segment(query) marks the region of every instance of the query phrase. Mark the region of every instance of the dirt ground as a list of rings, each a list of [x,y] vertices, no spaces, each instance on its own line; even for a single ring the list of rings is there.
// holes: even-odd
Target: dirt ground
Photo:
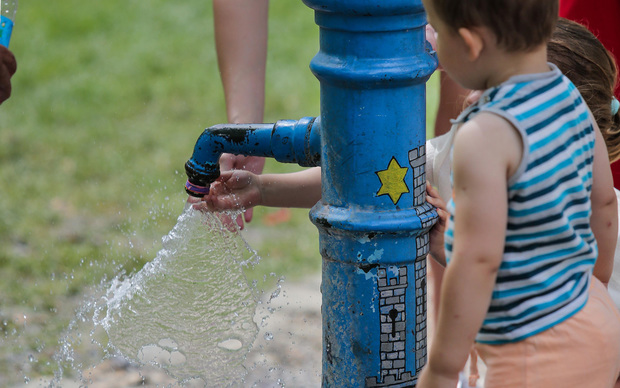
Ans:
[[[282,284],[281,293],[268,304],[264,303],[259,304],[255,321],[259,321],[265,318],[265,323],[261,325],[257,339],[246,360],[248,373],[243,384],[230,385],[234,387],[253,387],[260,388],[283,387],[314,388],[321,386],[321,363],[322,351],[320,274],[316,274],[301,281]],[[138,368],[120,360],[110,359],[86,372],[92,382],[88,384],[88,388],[163,387],[204,387],[203,380],[180,383],[166,374],[162,369],[151,367]],[[46,387],[47,380],[34,380],[12,388]],[[79,388],[84,387],[83,383],[63,380],[59,385],[64,388]],[[482,376],[485,367],[480,363]],[[477,384],[482,387],[483,378]],[[458,387],[467,388],[466,383]]]
[[[320,273],[304,280],[292,283],[284,282],[279,296],[271,300],[269,304],[261,302],[257,310],[255,321],[265,320],[263,324],[259,324],[260,331],[245,363],[248,373],[243,384],[235,386],[263,388],[283,386],[290,387],[320,387],[321,357],[322,353],[321,332],[321,314]],[[88,388],[163,387],[204,387],[204,380],[181,383],[167,375],[162,369],[151,367],[137,367],[119,359],[109,359],[89,370],[83,371],[83,375],[89,377]],[[27,383],[15,385],[11,388],[47,387],[52,377],[32,379]],[[74,388],[85,387],[82,382],[65,379],[57,385],[63,388]]]

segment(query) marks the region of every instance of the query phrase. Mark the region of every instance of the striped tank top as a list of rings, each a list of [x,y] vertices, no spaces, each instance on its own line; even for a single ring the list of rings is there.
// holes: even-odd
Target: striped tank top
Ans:
[[[510,121],[523,137],[524,150],[521,163],[516,173],[508,181],[508,213],[507,230],[503,257],[494,288],[490,306],[476,340],[481,343],[498,344],[518,341],[541,332],[569,318],[581,309],[587,301],[590,278],[598,252],[595,238],[590,227],[592,174],[595,134],[591,115],[577,88],[551,63],[552,71],[545,73],[517,76],[498,86],[485,91],[478,102],[463,112],[455,122],[456,126],[467,121],[481,111],[494,113]],[[446,255],[449,262],[452,255],[454,212],[454,200],[447,205],[451,215],[446,234]]]

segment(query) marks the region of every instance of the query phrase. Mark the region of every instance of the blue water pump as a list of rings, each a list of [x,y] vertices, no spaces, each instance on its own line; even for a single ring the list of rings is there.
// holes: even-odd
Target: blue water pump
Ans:
[[[320,28],[320,50],[309,65],[321,85],[321,113],[319,118],[304,118],[298,121],[282,120],[275,124],[221,125],[206,129],[197,142],[192,157],[186,164],[188,179],[186,190],[191,195],[202,196],[219,174],[218,158],[223,153],[229,153],[273,157],[280,161],[322,167],[322,199],[311,209],[310,218],[319,230],[322,260],[323,387],[413,387],[427,356],[426,334],[426,256],[428,252],[428,231],[437,219],[437,213],[425,200],[425,132],[426,126],[425,83],[438,64],[425,39],[426,16],[420,0],[303,0],[306,5],[315,10],[315,20]]]

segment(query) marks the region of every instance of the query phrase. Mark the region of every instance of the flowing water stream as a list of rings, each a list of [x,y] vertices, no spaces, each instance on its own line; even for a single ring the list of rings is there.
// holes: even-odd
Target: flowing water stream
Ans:
[[[106,331],[111,349],[141,363],[153,363],[164,366],[172,376],[180,380],[202,378],[208,384],[214,386],[240,380],[245,372],[242,363],[259,329],[253,320],[257,304],[257,296],[241,270],[250,263],[244,259],[248,248],[237,233],[227,231],[216,216],[188,209],[179,218],[174,228],[163,240],[163,246],[156,258],[135,275],[126,279],[113,279],[109,288],[94,308],[93,323]]]
[[[228,230],[216,215],[200,212],[186,207],[173,228],[162,240],[162,247],[155,257],[139,271],[130,275],[121,274],[103,284],[98,292],[84,300],[59,343],[59,348],[54,356],[58,366],[53,379],[32,385],[49,387],[66,386],[67,377],[77,375],[78,386],[88,386],[92,381],[90,373],[82,373],[106,359],[116,358],[138,366],[151,365],[162,369],[180,385],[224,387],[229,386],[241,386],[248,371],[244,362],[259,331],[259,325],[253,320],[262,294],[244,275],[244,268],[255,265],[259,259],[237,231]],[[277,296],[280,283],[271,297]]]

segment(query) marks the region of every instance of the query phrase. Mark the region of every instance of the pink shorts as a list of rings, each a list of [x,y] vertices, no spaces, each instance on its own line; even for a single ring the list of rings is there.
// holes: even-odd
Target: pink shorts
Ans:
[[[485,388],[492,388],[496,387],[509,388],[592,387],[602,388],[613,387],[620,372],[620,313],[612,301],[607,291],[600,281],[593,278],[588,301],[582,310],[569,319],[543,332],[519,342],[501,345],[476,344],[476,348],[487,369],[485,376]]]

